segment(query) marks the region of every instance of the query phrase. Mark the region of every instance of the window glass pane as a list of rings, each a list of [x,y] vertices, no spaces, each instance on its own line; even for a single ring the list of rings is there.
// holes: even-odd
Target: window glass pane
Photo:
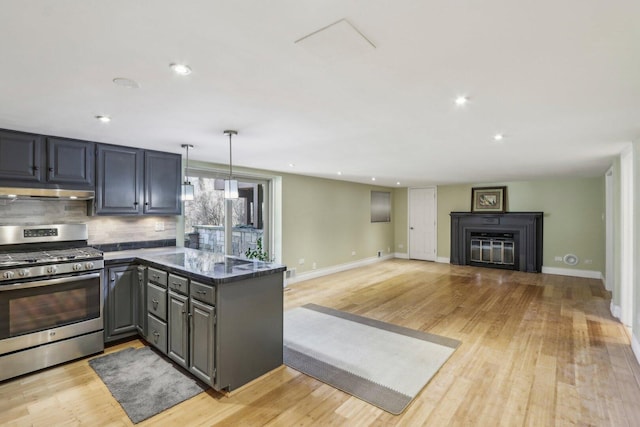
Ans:
[[[224,223],[225,213],[224,180],[216,177],[198,176],[190,176],[189,179],[194,186],[194,200],[184,202],[185,246],[217,252],[224,252]],[[264,251],[268,250],[264,238],[264,184],[239,181],[239,198],[232,201],[232,213],[233,235],[232,254],[244,256],[248,249],[253,250],[258,246],[258,239],[260,239]]]

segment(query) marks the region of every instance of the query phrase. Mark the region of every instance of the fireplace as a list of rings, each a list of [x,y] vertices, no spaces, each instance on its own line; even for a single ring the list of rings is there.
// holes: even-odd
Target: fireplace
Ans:
[[[451,264],[469,265],[516,270],[530,272],[540,272],[542,265],[542,236],[543,212],[523,212],[484,214],[461,212],[451,212]]]

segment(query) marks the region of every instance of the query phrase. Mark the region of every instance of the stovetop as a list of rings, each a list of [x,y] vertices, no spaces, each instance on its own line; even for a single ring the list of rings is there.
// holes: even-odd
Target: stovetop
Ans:
[[[103,256],[102,252],[92,247],[82,247],[80,248],[54,249],[48,250],[39,250],[19,252],[2,252],[0,247],[0,268],[4,267],[27,266],[42,264],[46,264],[70,262],[81,260],[97,259],[101,259]]]

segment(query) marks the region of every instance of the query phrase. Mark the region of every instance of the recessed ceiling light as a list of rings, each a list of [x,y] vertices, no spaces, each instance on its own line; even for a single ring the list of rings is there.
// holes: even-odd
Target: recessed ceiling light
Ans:
[[[191,69],[188,65],[184,64],[183,64],[174,63],[170,64],[170,67],[176,74],[185,76],[191,74],[192,70]]]
[[[494,137],[493,137],[495,141],[502,141],[504,139],[504,135],[500,133],[496,134],[495,133]]]
[[[94,117],[102,123],[107,123],[111,121],[111,118],[108,116],[102,115],[98,115]]]
[[[376,181],[376,178],[374,177],[371,178],[372,181]]]
[[[342,175],[342,173],[343,172],[339,171],[338,170],[337,175]]]
[[[456,96],[455,103],[458,106],[462,106],[466,105],[469,101],[469,100],[468,96],[464,95],[461,95],[457,97]]]
[[[135,89],[140,88],[140,84],[137,82],[131,79],[122,77],[117,77],[112,80],[114,84],[124,87]]]
[[[295,166],[295,164],[293,163],[289,163],[289,167],[294,168]]]
[[[402,184],[398,181],[397,183],[396,181],[396,185],[400,185]]]

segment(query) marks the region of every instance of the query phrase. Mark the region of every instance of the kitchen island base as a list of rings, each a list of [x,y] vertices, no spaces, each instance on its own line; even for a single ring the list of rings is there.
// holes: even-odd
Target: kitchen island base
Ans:
[[[217,285],[217,334],[216,338],[217,372],[214,388],[221,391],[232,391],[282,365],[283,359],[283,275],[280,273],[226,283]]]

